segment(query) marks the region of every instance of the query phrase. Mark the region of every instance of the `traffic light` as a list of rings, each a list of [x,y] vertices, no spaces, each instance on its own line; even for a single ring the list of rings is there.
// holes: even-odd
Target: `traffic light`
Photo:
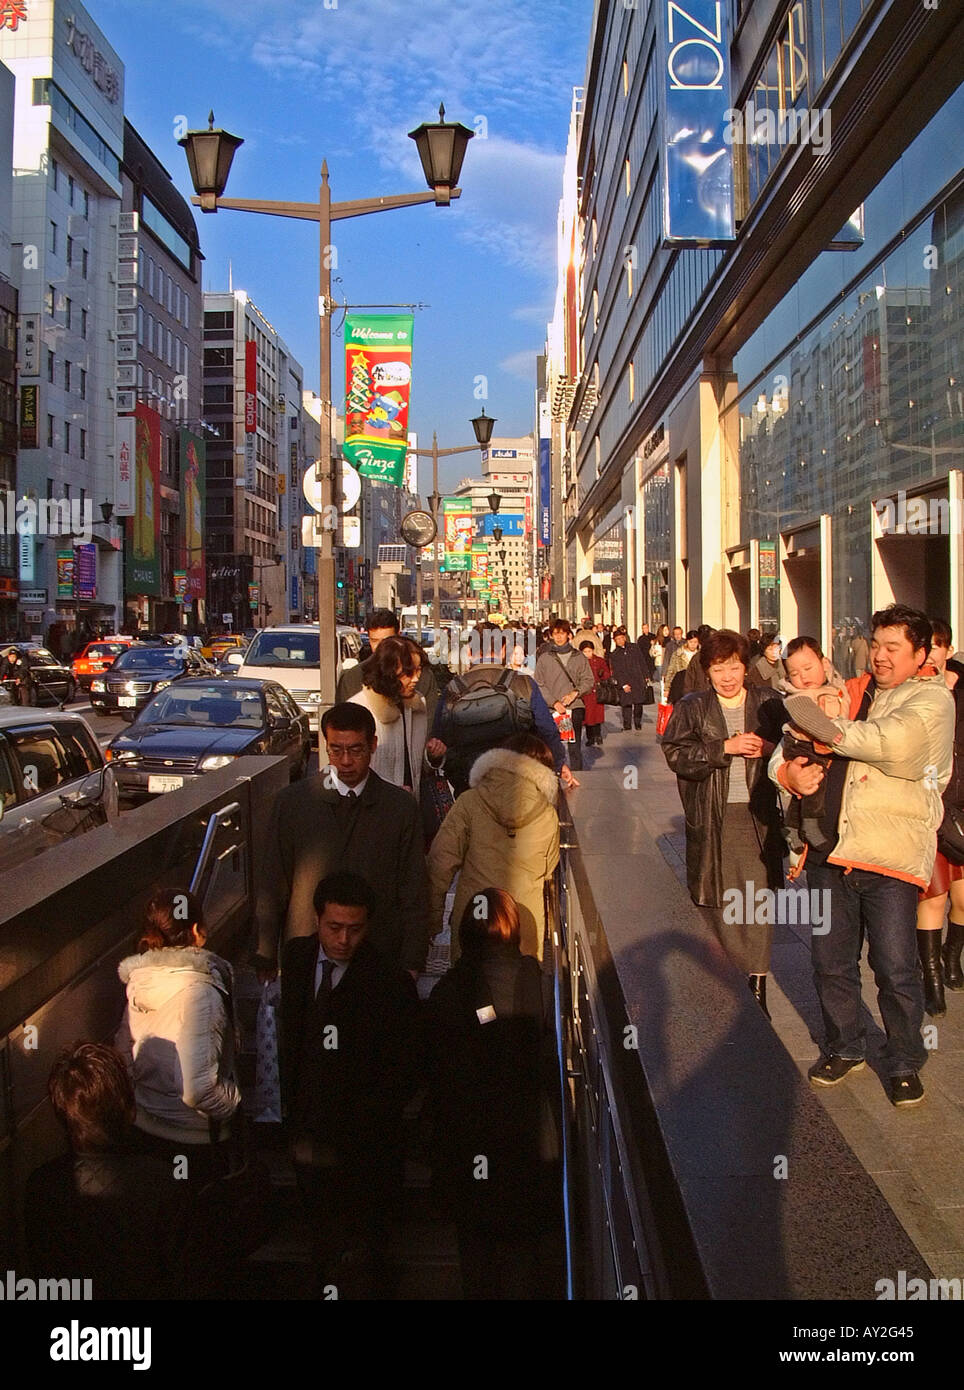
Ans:
[[[343,590],[345,586],[345,581],[339,578],[336,582],[337,588],[339,590]]]

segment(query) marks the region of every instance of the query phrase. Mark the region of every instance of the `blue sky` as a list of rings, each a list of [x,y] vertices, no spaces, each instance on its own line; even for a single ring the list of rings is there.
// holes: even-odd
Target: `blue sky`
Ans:
[[[173,129],[179,115],[193,128],[206,125],[211,106],[218,124],[242,137],[226,196],[311,201],[317,196],[321,159],[327,158],[334,201],[424,190],[425,184],[409,129],[436,118],[441,99],[448,118],[488,132],[470,142],[461,178],[464,196],[447,210],[428,205],[339,222],[333,229],[338,258],[336,295],[352,303],[421,302],[431,307],[416,312],[411,426],[429,446],[434,427],[442,446],[472,442],[469,420],[483,403],[501,435],[524,434],[533,427],[534,355],[542,349],[555,286],[555,227],[572,90],[583,81],[593,0],[277,0],[87,0],[87,7],[126,65],[126,114],[161,159],[185,196],[193,191]],[[229,212],[198,214],[206,290],[227,289],[229,260],[235,288],[245,289],[304,364],[306,385],[317,386],[317,233],[313,224]],[[443,488],[479,469],[478,457],[443,464]],[[336,401],[340,402],[342,341],[333,341]],[[488,398],[480,402],[473,393],[479,375],[488,379]],[[429,491],[429,464],[420,473],[422,493]]]

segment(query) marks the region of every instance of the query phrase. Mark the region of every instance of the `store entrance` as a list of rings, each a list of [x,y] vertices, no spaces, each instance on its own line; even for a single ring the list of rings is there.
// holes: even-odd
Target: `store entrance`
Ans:
[[[921,610],[930,617],[949,620],[951,574],[949,537],[945,535],[888,535],[876,540],[876,562],[874,568],[874,606],[877,610],[893,601]]]

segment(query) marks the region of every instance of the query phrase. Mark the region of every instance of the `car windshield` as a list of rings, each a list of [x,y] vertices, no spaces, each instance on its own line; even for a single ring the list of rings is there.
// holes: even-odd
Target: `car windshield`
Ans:
[[[158,649],[129,650],[121,654],[114,663],[114,669],[137,670],[155,669],[180,671],[183,666],[183,659],[175,653]]]
[[[121,643],[97,643],[91,645],[87,650],[86,655],[91,658],[97,658],[109,656],[116,656],[125,650],[127,644]]]
[[[138,724],[174,724],[226,728],[231,727],[258,729],[265,723],[260,692],[253,689],[228,689],[216,685],[206,688],[172,688],[156,696],[147,706],[138,720]]]
[[[45,666],[60,665],[50,652],[43,649],[34,649],[29,652],[29,660],[32,665]]]
[[[319,660],[319,637],[317,632],[300,633],[283,633],[261,632],[254,640],[245,660],[245,666],[279,667],[291,669],[317,667]]]

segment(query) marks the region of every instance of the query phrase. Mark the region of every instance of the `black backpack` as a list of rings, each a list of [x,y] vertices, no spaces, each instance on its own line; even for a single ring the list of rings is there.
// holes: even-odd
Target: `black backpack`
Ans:
[[[470,685],[461,677],[454,677],[445,688],[441,738],[451,749],[479,751],[497,746],[513,734],[531,731],[535,723],[530,700],[516,693],[511,684],[516,673],[506,667],[493,684],[479,682]]]

